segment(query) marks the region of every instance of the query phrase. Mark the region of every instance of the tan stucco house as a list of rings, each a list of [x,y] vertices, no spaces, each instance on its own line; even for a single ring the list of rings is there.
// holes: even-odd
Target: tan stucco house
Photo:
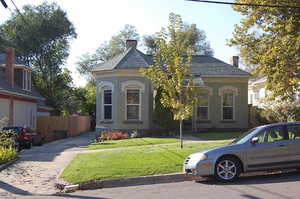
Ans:
[[[106,62],[95,67],[92,71],[96,81],[97,89],[97,102],[96,127],[99,132],[102,129],[129,130],[148,130],[152,128],[153,114],[153,103],[154,91],[150,81],[141,75],[139,71],[140,68],[146,68],[153,63],[153,57],[145,54],[137,49],[137,41],[133,40],[127,40],[127,51],[117,56]],[[191,72],[195,78],[202,78],[203,85],[197,94],[201,103],[195,109],[194,115],[191,119],[191,130],[208,129],[217,129],[221,130],[238,129],[244,129],[248,128],[248,82],[250,74],[238,68],[238,57],[233,57],[234,64],[230,65],[210,56],[200,55],[194,55],[192,61]]]
[[[8,120],[6,126],[16,126],[36,128],[36,119],[38,115],[48,115],[52,108],[44,104],[45,98],[42,97],[32,86],[31,76],[32,70],[29,66],[27,66],[21,61],[15,58],[15,49],[11,48],[7,48],[6,53],[0,54],[0,119],[7,118]]]

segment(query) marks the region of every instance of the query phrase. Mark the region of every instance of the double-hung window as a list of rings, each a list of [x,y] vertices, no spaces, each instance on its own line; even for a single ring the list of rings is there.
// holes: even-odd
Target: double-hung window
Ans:
[[[23,90],[31,91],[31,71],[27,70],[23,70]]]
[[[106,120],[112,120],[112,90],[108,89],[107,89],[103,91],[103,119]]]
[[[138,89],[127,89],[126,92],[126,119],[129,120],[140,120],[140,111],[141,107],[140,98],[140,90]]]
[[[233,120],[234,118],[234,92],[230,90],[227,90],[223,92],[222,99],[222,119],[225,120]]]
[[[197,120],[209,120],[209,97],[208,92],[202,92],[198,94],[199,98],[199,101],[197,109]]]

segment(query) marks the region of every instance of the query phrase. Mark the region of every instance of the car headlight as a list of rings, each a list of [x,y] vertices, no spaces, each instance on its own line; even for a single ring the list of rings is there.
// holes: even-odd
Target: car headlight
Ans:
[[[199,159],[199,161],[206,160],[208,157],[206,154],[202,153],[201,152]]]

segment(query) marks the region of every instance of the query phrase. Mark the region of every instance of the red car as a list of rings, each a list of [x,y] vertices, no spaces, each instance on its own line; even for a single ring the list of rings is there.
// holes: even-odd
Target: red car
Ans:
[[[19,127],[4,127],[3,130],[11,130],[15,132],[16,134],[16,143],[17,141],[20,149],[26,148],[24,149],[29,149],[34,145],[42,145],[42,139],[40,135],[34,132],[29,128]]]

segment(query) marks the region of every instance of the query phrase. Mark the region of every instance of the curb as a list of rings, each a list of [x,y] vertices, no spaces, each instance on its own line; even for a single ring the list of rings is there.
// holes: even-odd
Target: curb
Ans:
[[[56,186],[57,188],[59,187],[62,191],[63,192],[68,193],[73,192],[79,190],[89,190],[105,188],[122,187],[141,185],[155,184],[164,183],[180,182],[187,181],[200,180],[201,178],[200,176],[186,175],[188,174],[180,173],[174,173],[172,174],[155,175],[151,176],[145,176],[129,178],[116,179],[108,180],[94,180],[74,185],[65,185],[61,184]]]
[[[17,157],[17,158],[8,162],[4,164],[0,165],[0,172],[13,164],[18,160],[19,160],[19,157]]]

